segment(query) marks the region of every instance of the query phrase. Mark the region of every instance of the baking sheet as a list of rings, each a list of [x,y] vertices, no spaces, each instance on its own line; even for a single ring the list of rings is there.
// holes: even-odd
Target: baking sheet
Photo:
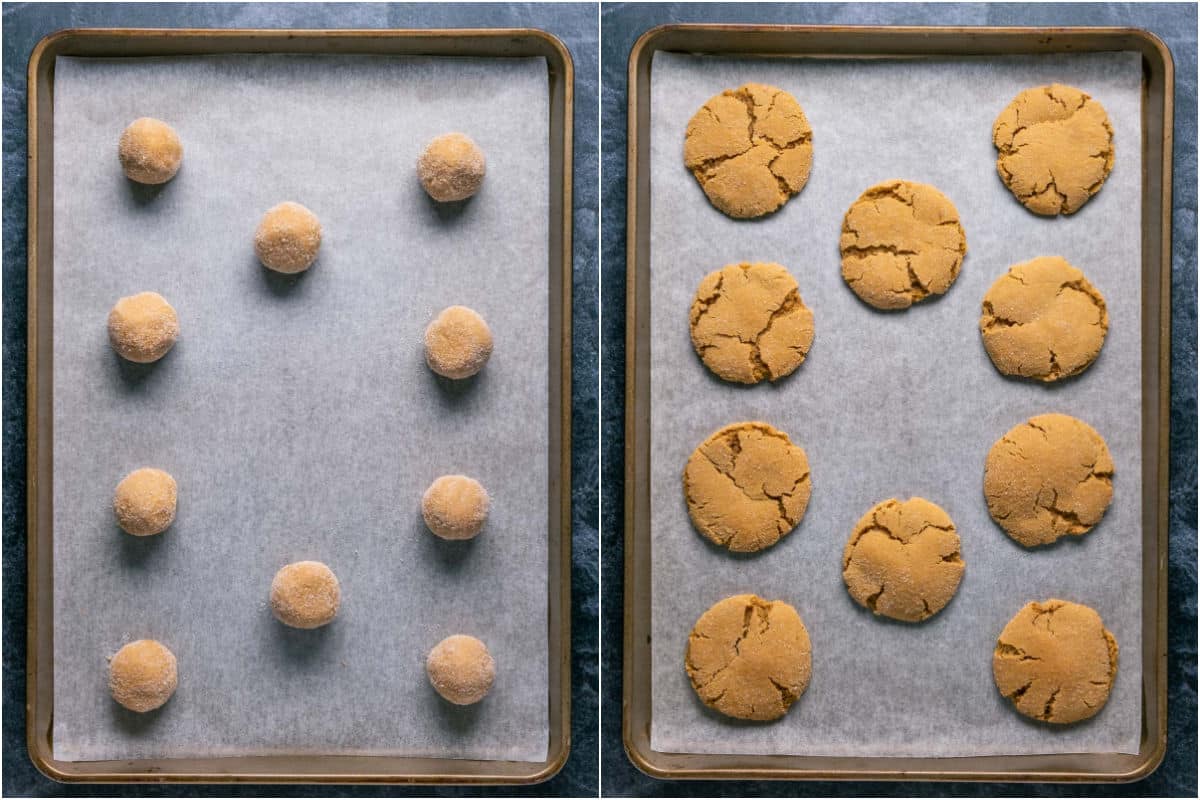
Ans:
[[[652,748],[659,752],[849,756],[950,756],[1101,752],[1138,753],[1141,718],[1141,642],[1140,57],[1133,53],[976,58],[860,59],[766,59],[701,57],[659,52],[653,57],[651,91],[651,302]],[[1113,504],[1091,535],[1035,551],[1021,549],[990,520],[982,493],[983,463],[994,440],[1027,417],[1052,410],[1079,416],[1105,436],[1116,465]],[[749,81],[776,85],[796,95],[814,130],[814,165],[807,187],[771,217],[739,223],[714,210],[681,160],[687,119],[713,94]],[[726,423],[757,418],[772,423],[807,450],[814,492],[804,520],[784,541],[758,555],[736,557],[707,544],[689,524],[681,483],[682,468],[695,445]],[[890,177],[933,183],[957,205],[969,248],[960,276],[947,294],[900,313],[878,313],[859,301],[841,279],[838,237],[844,212],[865,188]],[[742,724],[708,711],[693,693],[683,666],[687,635],[697,618],[721,598],[745,591],[795,605],[813,638],[813,678],[806,693],[782,720],[769,724]],[[1111,327],[1101,356],[1084,375],[1052,387],[1002,378],[987,359],[977,328],[982,295],[1010,265],[1044,254],[1059,254],[1081,268],[1107,299]],[[1038,218],[1019,205],[997,177],[990,129],[995,117],[1022,88],[1058,81],[1081,87],[1104,104],[1115,130],[1116,163],[1104,188],[1078,214],[1060,219]],[[1051,728],[1020,716],[996,690],[991,675],[991,651],[1004,624],[1027,602],[1054,596],[1095,606],[1121,646],[1120,668],[1108,704],[1093,720],[1067,728]],[[689,343],[688,310],[698,282],[711,270],[742,260],[779,261],[791,271],[815,316],[816,338],[804,366],[777,385],[745,387],[723,383],[704,368]],[[959,528],[966,571],[957,595],[941,613],[919,626],[876,619],[847,595],[841,576],[841,552],[856,520],[880,499],[917,495],[945,507]]]
[[[54,490],[54,757],[69,760],[300,753],[375,754],[542,761],[548,748],[547,538],[548,76],[545,60],[270,55],[113,60],[58,58],[55,77]],[[108,346],[104,320],[117,297],[144,290],[160,291],[180,313],[181,339],[169,355],[150,368],[123,364]],[[497,344],[486,370],[462,385],[441,382],[423,364],[422,331],[437,310],[456,302],[476,308],[489,322]],[[107,659],[127,640],[160,638],[179,658],[180,689],[162,710],[144,716],[123,711],[107,696]],[[301,558],[326,561],[340,578],[344,600],[337,620],[318,631],[292,631],[273,620],[266,599],[276,569]],[[488,156],[488,176],[480,195],[455,208],[436,207],[415,178],[415,160],[428,138],[451,129],[471,134]],[[320,217],[325,234],[318,262],[301,278],[275,276],[256,262],[251,237],[263,211],[286,198],[303,203]],[[483,703],[461,709],[439,700],[424,675],[424,656],[442,637],[469,633],[485,640],[497,663],[496,684]],[[180,484],[179,516],[168,533],[142,540],[120,533],[110,511],[113,487],[128,471],[146,464],[167,469]],[[475,475],[494,500],[485,532],[469,543],[442,543],[423,528],[419,497],[434,477],[455,471]],[[171,121],[185,143],[184,167],[161,191],[135,186],[123,178],[114,150],[123,126],[143,114]]]

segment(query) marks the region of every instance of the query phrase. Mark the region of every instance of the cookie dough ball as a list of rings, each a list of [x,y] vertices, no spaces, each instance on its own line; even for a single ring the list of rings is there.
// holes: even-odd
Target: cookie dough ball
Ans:
[[[749,720],[772,720],[782,717],[806,690],[811,676],[811,642],[805,626],[795,609],[783,601],[767,601],[755,595],[746,594],[728,597],[714,605],[699,618],[689,636],[686,655],[686,669],[694,690],[707,706],[730,717]]]
[[[753,218],[774,212],[806,185],[812,162],[812,130],[801,107],[791,94],[772,86],[749,83],[710,98],[688,123],[684,142],[684,161],[713,205],[728,216],[739,219]]]
[[[1073,723],[1094,716],[1107,702],[1117,671],[1119,647],[1114,637],[1104,626],[1100,615],[1088,606],[1051,598],[1043,603],[1030,602],[1005,626],[998,639],[993,655],[993,676],[1000,693],[1011,701],[1019,712],[1032,719],[1059,724]]]
[[[986,351],[997,369],[1004,374],[1051,382],[1081,373],[1097,358],[1105,340],[1109,321],[1104,298],[1079,270],[1060,257],[1040,257],[1014,266],[991,286],[983,300],[980,329]]]
[[[143,292],[135,295],[121,298],[111,310],[108,319],[108,330],[111,347],[124,359],[138,363],[150,363],[159,360],[174,346],[179,334],[179,322],[174,308],[160,295],[154,292]]]
[[[183,149],[180,139],[172,127],[163,121],[152,118],[144,117],[135,120],[124,130],[119,140],[118,153],[124,174],[133,181],[144,184],[162,184],[174,177],[181,165]]]
[[[153,640],[138,640],[123,646],[111,660],[109,666],[109,689],[114,700],[127,709],[137,712],[146,712],[159,708],[169,700],[177,688],[177,661],[173,653],[160,642]]]
[[[727,266],[706,276],[699,286],[690,311],[691,337],[696,352],[711,371],[725,380],[754,385],[764,379],[774,381],[791,373],[803,363],[814,337],[813,313],[803,302],[795,280],[783,266],[771,263],[742,263]]]
[[[475,311],[463,306],[452,306],[443,310],[426,328],[424,340],[427,365],[436,373],[446,378],[461,379],[470,377],[478,373],[488,361],[493,349],[492,334],[485,320]]]
[[[1005,185],[1026,208],[1035,213],[1049,216],[1074,213],[1099,191],[1112,169],[1114,161],[1113,131],[1106,113],[1100,103],[1078,89],[1060,83],[1023,90],[997,117],[993,129],[993,141],[998,151],[997,171]]]
[[[446,475],[435,480],[424,493],[422,500],[422,512],[426,525],[435,535],[448,540],[464,540],[474,538],[481,530],[487,517],[490,505],[488,493],[478,481],[464,475]]]
[[[754,552],[770,547],[795,528],[803,517],[811,494],[809,466],[804,449],[791,442],[786,434],[764,422],[742,422],[729,425],[715,432],[694,450],[686,465],[683,478],[685,496],[691,521],[699,533],[715,544],[735,552]]]
[[[904,309],[933,295],[943,295],[957,279],[967,248],[965,235],[956,209],[949,199],[933,186],[902,180],[882,182],[866,190],[847,211],[843,222],[840,245],[843,278],[859,298],[877,309],[888,310]]]
[[[287,565],[278,571],[272,582],[270,600],[273,613],[280,622],[294,628],[313,629],[328,624],[336,617],[340,604],[340,585],[335,575],[325,564],[314,561],[302,561]]]
[[[289,201],[278,204],[267,211],[256,230],[254,242],[257,255],[263,265],[274,271],[287,274],[299,273],[308,269],[317,258],[322,238],[322,228],[316,215],[299,203]]]
[[[426,663],[427,673],[432,686],[442,698],[457,705],[470,705],[478,702],[486,696],[493,685],[495,674],[495,663],[486,646],[479,639],[466,635],[453,635],[443,640],[429,652]]]
[[[177,499],[177,484],[173,477],[162,469],[142,468],[129,473],[116,487],[113,502],[114,513],[120,526],[125,532],[137,536],[146,536],[158,534],[166,530],[175,519]]]
[[[461,201],[471,197],[479,191],[486,172],[486,162],[483,152],[471,138],[461,133],[449,133],[436,137],[430,141],[418,159],[418,173],[421,184],[432,199],[439,202]]]
[[[936,614],[947,604],[957,591],[965,566],[960,554],[960,540],[953,522],[942,508],[924,499],[915,497],[905,501],[890,499],[877,504],[858,521],[843,553],[843,578],[850,594],[858,603],[876,614],[907,622],[920,622]]]
[[[1046,414],[1033,417],[1011,429],[992,446],[987,458],[984,476],[984,492],[991,517],[1013,539],[1026,547],[1049,544],[1064,536],[1082,536],[1100,521],[1112,499],[1114,464],[1104,439],[1090,426],[1075,417],[1059,414]]]

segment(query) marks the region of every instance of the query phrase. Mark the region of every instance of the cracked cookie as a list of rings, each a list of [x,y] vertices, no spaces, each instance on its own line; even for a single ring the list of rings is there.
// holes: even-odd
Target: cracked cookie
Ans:
[[[1010,191],[1029,211],[1046,216],[1074,213],[1099,191],[1112,169],[1114,161],[1113,133],[1107,114],[1099,102],[1077,89],[1060,83],[1023,90],[997,117],[993,129],[993,140],[998,151],[997,172]]]
[[[763,422],[739,422],[716,431],[694,450],[685,468],[683,480],[689,515],[695,528],[707,539],[734,552],[756,552],[773,545],[796,526],[804,515],[811,493],[809,466],[804,450],[791,442],[786,434]]]
[[[1105,339],[1109,321],[1104,298],[1079,270],[1060,257],[1046,256],[1015,265],[992,285],[983,299],[980,329],[987,353],[998,370],[1005,374],[1052,382],[1083,372],[1098,356]]]
[[[987,457],[984,476],[984,492],[991,517],[1013,539],[1026,547],[1049,544],[1066,535],[1080,536],[1087,533],[1103,516],[1112,498],[1113,461],[1104,439],[1089,425],[1073,417],[1061,414],[1046,414],[1033,417],[1011,429],[993,445]]]
[[[706,276],[699,286],[690,311],[691,339],[696,352],[707,367],[724,380],[753,385],[765,379],[774,381],[791,373],[803,363],[814,336],[813,312],[803,303],[795,280],[783,266],[771,263],[742,263],[729,265]]]
[[[1114,637],[1104,626],[1099,614],[1088,606],[1051,598],[1043,603],[1030,602],[1005,626],[998,639],[993,655],[993,674],[997,688],[1024,716],[1051,723],[1066,724],[1093,717],[1106,703],[1116,675],[1119,649]]]
[[[920,622],[936,614],[947,604],[957,591],[965,566],[960,554],[960,540],[953,522],[942,508],[924,499],[915,497],[905,501],[890,499],[877,504],[858,521],[843,553],[843,577],[849,593],[856,601],[876,614],[907,622]]]
[[[777,210],[804,187],[810,171],[812,159],[812,130],[801,107],[791,94],[775,87],[751,83],[710,98],[690,120],[685,131],[684,161],[713,205],[728,216],[739,219],[759,217]]]
[[[956,209],[947,197],[932,185],[892,179],[867,189],[851,206],[844,217],[840,241],[842,277],[860,299],[877,309],[886,310],[904,309],[932,295],[944,294],[957,278],[967,249],[966,238]]]
[[[811,644],[807,630],[795,609],[782,601],[767,601],[755,595],[745,594],[726,598],[709,608],[697,621],[689,637],[686,655],[686,670],[696,693],[707,706],[727,716],[750,720],[773,720],[782,717],[807,688],[811,675]]]

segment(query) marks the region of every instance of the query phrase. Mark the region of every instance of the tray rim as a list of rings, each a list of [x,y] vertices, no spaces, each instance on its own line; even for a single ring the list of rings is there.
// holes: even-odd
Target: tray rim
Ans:
[[[571,750],[571,391],[572,357],[574,63],[568,48],[556,35],[534,28],[301,29],[97,27],[60,29],[43,37],[33,49],[27,65],[27,267],[26,481],[27,590],[25,740],[32,763],[48,778],[61,783],[291,783],[447,785],[518,785],[545,782],[563,769]],[[561,335],[556,343],[549,339],[550,441],[550,485],[558,480],[558,492],[551,492],[549,571],[560,579],[548,586],[548,663],[559,675],[557,690],[552,680],[548,692],[549,741],[546,760],[537,762],[397,756],[295,755],[64,761],[52,757],[53,695],[44,736],[36,728],[40,671],[50,671],[48,683],[52,688],[52,648],[48,664],[39,664],[39,622],[52,629],[52,605],[45,621],[39,605],[39,500],[49,501],[39,487],[39,452],[43,446],[51,452],[53,411],[48,407],[43,431],[38,421],[43,385],[49,398],[54,383],[48,366],[39,362],[38,280],[42,262],[38,235],[43,213],[51,231],[53,213],[39,207],[53,196],[53,184],[39,194],[39,155],[53,144],[52,133],[39,143],[40,78],[52,85],[53,60],[81,44],[114,39],[168,44],[205,38],[220,45],[213,53],[307,53],[335,55],[342,51],[305,48],[319,41],[411,41],[428,47],[466,40],[473,48],[491,40],[528,48],[525,53],[454,53],[461,57],[545,57],[550,75],[550,183],[551,213],[547,252],[551,273],[550,318],[557,310]],[[449,53],[419,49],[384,53],[393,56],[445,56]],[[111,57],[183,56],[204,54],[199,52],[107,54]],[[255,49],[256,40],[286,44],[269,50]],[[561,160],[561,181],[555,181],[555,157]],[[53,254],[46,259],[52,286]],[[562,127],[559,138],[554,136],[559,116]],[[407,762],[424,769],[399,768]],[[553,289],[556,280],[562,284],[557,296]],[[45,527],[52,536],[52,516]],[[562,196],[556,214],[555,194]],[[554,405],[560,410],[555,428]],[[53,323],[52,305],[46,317]]]
[[[624,624],[622,666],[622,741],[628,757],[638,770],[656,779],[863,780],[1058,782],[1132,782],[1151,774],[1165,758],[1167,733],[1166,568],[1169,502],[1171,239],[1174,61],[1168,46],[1152,32],[1134,27],[896,26],[669,23],[646,30],[632,46],[627,65],[625,435],[624,462]],[[914,758],[675,754],[651,750],[649,740],[650,711],[647,707],[643,742],[630,717],[638,702],[649,703],[649,684],[643,698],[634,680],[634,649],[651,643],[648,628],[643,643],[635,635],[639,566],[649,572],[650,554],[637,552],[637,429],[638,338],[639,186],[639,76],[657,50],[751,57],[856,58],[922,56],[970,57],[971,53],[944,49],[946,44],[986,36],[1021,38],[1043,36],[1045,44],[1056,38],[1078,38],[1087,35],[1112,38],[1125,37],[1139,45],[1144,71],[1157,72],[1163,83],[1161,162],[1153,166],[1143,163],[1142,200],[1149,195],[1147,174],[1155,167],[1161,170],[1161,224],[1156,232],[1142,213],[1143,312],[1155,288],[1146,282],[1147,242],[1158,242],[1157,340],[1157,409],[1147,402],[1143,407],[1143,454],[1148,434],[1158,443],[1156,459],[1143,459],[1143,506],[1143,543],[1155,542],[1155,553],[1143,553],[1143,585],[1151,571],[1156,576],[1154,598],[1143,589],[1143,629],[1153,628],[1157,645],[1152,660],[1143,649],[1143,750],[1129,769],[1049,769],[1044,762],[1072,756],[1040,755],[918,759],[948,765],[932,769],[906,769]],[[780,33],[803,37],[827,36],[907,38],[908,47],[892,51],[768,50],[733,48],[718,51],[660,46],[660,40],[672,34],[735,34],[746,38]],[[1156,675],[1156,730],[1146,730],[1146,674]],[[1029,769],[962,769],[963,760],[1039,764]],[[1147,394],[1147,318],[1143,313],[1143,397]],[[772,765],[741,768],[721,763],[749,758]],[[685,758],[701,766],[678,767],[663,763],[663,756]],[[1143,102],[1143,154],[1157,133],[1147,128]],[[1150,497],[1144,483],[1152,470],[1157,478],[1157,492]],[[779,765],[805,759],[819,764],[810,768]],[[1158,428],[1152,431],[1146,421],[1152,410],[1158,413]],[[1023,52],[1072,52],[1070,45],[1060,49],[1027,50]],[[1153,540],[1147,537],[1146,524],[1155,525]],[[912,45],[918,37],[928,42],[923,49]],[[1084,48],[1073,52],[1096,52],[1104,48]],[[1147,94],[1148,75],[1143,80],[1143,99]],[[856,761],[854,767],[828,765]],[[1097,758],[1125,754],[1087,754]],[[1148,616],[1153,615],[1154,625],[1146,626]],[[888,766],[860,766],[862,762]]]

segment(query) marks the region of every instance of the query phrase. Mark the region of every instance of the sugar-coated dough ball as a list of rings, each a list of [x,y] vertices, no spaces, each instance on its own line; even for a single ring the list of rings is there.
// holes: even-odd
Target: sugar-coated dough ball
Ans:
[[[158,119],[144,117],[135,120],[125,129],[120,138],[118,152],[124,173],[131,180],[144,184],[162,184],[174,177],[180,167],[183,155],[183,148],[179,137],[171,126]]]
[[[493,685],[495,673],[495,663],[483,641],[467,635],[453,635],[440,642],[427,656],[427,672],[431,683],[439,695],[451,703],[465,705],[476,703],[485,697]]]
[[[481,530],[488,514],[490,502],[488,493],[478,481],[464,475],[445,475],[434,481],[422,496],[422,511],[426,524],[432,532],[443,539],[462,540],[474,538]]]
[[[109,666],[109,688],[114,700],[127,709],[138,712],[146,712],[159,708],[169,700],[177,688],[177,663],[174,654],[159,641],[144,639],[132,642],[121,648],[111,660]]]
[[[317,258],[322,238],[322,228],[316,215],[299,203],[288,201],[274,206],[266,212],[256,231],[254,243],[256,252],[263,265],[277,272],[292,274],[306,271]]]
[[[472,309],[462,306],[451,306],[442,311],[428,326],[425,333],[426,362],[434,372],[447,378],[460,379],[472,376],[479,372],[489,359],[493,348],[492,334],[485,320]]]
[[[320,627],[332,621],[337,614],[340,603],[340,585],[334,573],[323,563],[312,561],[302,561],[287,565],[278,571],[273,580],[271,588],[271,607],[276,618],[285,624],[296,628],[311,629]]]
[[[467,199],[478,192],[485,174],[486,164],[483,152],[471,138],[461,133],[449,133],[433,138],[418,159],[418,172],[421,183],[427,193],[437,202],[449,202]]]
[[[175,518],[177,499],[177,484],[173,477],[162,469],[142,468],[129,473],[116,487],[113,503],[114,511],[119,524],[124,531],[135,536],[147,536],[161,533],[171,525]]]
[[[127,360],[138,363],[149,363],[159,360],[173,347],[179,334],[179,322],[174,308],[160,295],[154,292],[143,292],[136,295],[122,298],[115,304],[108,317],[108,330],[111,345],[118,354]]]

